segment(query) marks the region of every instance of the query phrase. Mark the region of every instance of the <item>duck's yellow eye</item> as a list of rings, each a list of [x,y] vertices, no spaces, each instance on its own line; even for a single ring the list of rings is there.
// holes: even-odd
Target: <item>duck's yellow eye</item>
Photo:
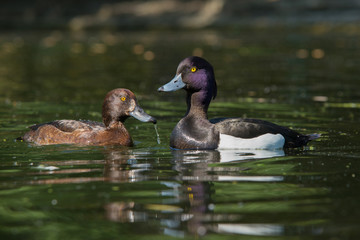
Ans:
[[[121,101],[125,101],[126,99],[126,97],[121,97]]]
[[[194,72],[198,69],[196,67],[192,67],[191,70],[191,72]]]

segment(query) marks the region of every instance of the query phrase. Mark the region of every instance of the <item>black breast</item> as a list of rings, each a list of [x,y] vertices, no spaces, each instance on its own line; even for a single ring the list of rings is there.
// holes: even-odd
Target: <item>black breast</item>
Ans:
[[[210,123],[207,119],[193,117],[191,116],[187,116],[179,121],[179,122],[174,129],[171,135],[170,142],[170,146],[174,148],[181,149],[216,149],[218,145],[219,141],[219,134],[216,130],[214,125]]]

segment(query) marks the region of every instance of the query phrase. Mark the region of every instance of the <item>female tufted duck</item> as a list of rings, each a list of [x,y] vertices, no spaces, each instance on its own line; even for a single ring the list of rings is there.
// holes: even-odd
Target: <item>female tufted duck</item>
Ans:
[[[208,120],[207,115],[208,107],[212,99],[216,98],[217,88],[213,68],[205,59],[198,57],[192,56],[181,61],[177,69],[176,76],[168,83],[159,88],[158,91],[166,92],[181,89],[185,89],[187,93],[187,111],[185,115],[177,124],[172,132],[170,139],[170,147],[178,149],[268,149],[293,148],[303,146],[310,141],[321,136],[317,134],[303,135],[286,127],[280,126],[266,121],[255,119],[229,118],[220,118]]]
[[[132,146],[133,142],[129,133],[124,125],[124,121],[131,116],[143,122],[151,122],[156,123],[156,119],[145,113],[143,109],[138,105],[136,97],[130,90],[119,88],[108,92],[104,100],[102,108],[102,113],[103,123],[85,120],[57,120],[46,123],[34,125],[30,127],[31,130],[24,135],[22,139],[29,142],[33,142],[39,145],[62,144],[95,145],[117,145]]]

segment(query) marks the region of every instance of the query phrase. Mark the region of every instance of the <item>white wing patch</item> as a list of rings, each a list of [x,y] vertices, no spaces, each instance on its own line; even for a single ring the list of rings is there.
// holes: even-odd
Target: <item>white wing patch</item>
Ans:
[[[283,148],[285,141],[284,137],[280,134],[272,134],[268,133],[254,138],[240,138],[225,134],[220,134],[220,139],[218,147],[218,149],[279,149]]]

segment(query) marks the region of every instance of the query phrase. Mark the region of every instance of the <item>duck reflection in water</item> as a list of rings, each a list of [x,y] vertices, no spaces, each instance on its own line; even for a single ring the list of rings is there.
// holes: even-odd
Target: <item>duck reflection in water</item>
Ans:
[[[105,162],[104,169],[104,177],[106,181],[114,183],[124,183],[145,181],[149,178],[143,173],[149,170],[152,166],[148,163],[138,162],[145,158],[152,152],[146,151],[138,151],[127,148],[113,148],[108,148],[104,149]],[[115,222],[145,222],[149,217],[145,211],[138,211],[134,210],[138,204],[133,201],[117,201],[109,203],[104,206],[106,218]]]
[[[224,167],[212,167],[208,165],[214,163],[234,161],[251,161],[252,159],[284,155],[283,151],[269,151],[263,152],[245,151],[187,150],[172,150],[172,159],[173,169],[178,173],[171,182],[171,180],[162,181],[161,184],[170,189],[161,191],[159,196],[167,196],[160,199],[161,203],[147,204],[140,203],[136,201],[121,201],[109,203],[105,207],[106,215],[109,220],[119,222],[143,222],[156,221],[160,220],[164,234],[179,237],[183,237],[188,234],[199,236],[203,236],[209,232],[224,232],[240,234],[242,231],[247,234],[252,231],[262,233],[261,235],[276,235],[281,234],[281,227],[275,226],[266,226],[261,224],[246,226],[243,224],[237,224],[243,216],[239,214],[230,214],[214,213],[215,203],[213,199],[215,192],[214,183],[222,181],[282,181],[282,177],[274,176],[246,176],[241,174],[249,169],[234,166]],[[143,175],[145,171],[139,171],[131,177],[122,173],[114,173],[122,170],[118,161],[124,154],[110,153],[106,175],[113,181],[123,181],[152,180]],[[222,176],[220,172],[226,172],[226,176]],[[224,224],[217,224],[220,222]]]
[[[223,181],[237,182],[246,181],[275,182],[282,181],[282,176],[249,176],[245,174],[249,169],[236,166],[237,164],[216,166],[211,166],[210,163],[249,161],[265,155],[252,152],[204,150],[177,150],[172,151],[172,159],[167,163],[173,166],[171,176],[161,176],[160,172],[163,168],[162,164],[158,165],[154,162],[150,163],[147,159],[157,153],[148,150],[110,147],[103,149],[104,158],[100,160],[78,160],[41,162],[46,166],[56,167],[72,165],[77,167],[63,170],[49,171],[42,170],[39,174],[51,175],[55,177],[33,181],[29,184],[54,184],[96,182],[111,182],[115,191],[129,191],[129,193],[138,194],[132,188],[144,185],[151,186],[151,191],[146,186],[140,190],[146,189],[152,193],[157,190],[158,196],[150,195],[145,204],[142,197],[130,198],[115,194],[112,202],[104,204],[104,213],[106,218],[111,221],[124,223],[129,222],[155,222],[160,221],[161,228],[164,234],[179,237],[189,234],[202,236],[210,232],[224,232],[236,234],[275,235],[281,234],[282,229],[279,225],[249,224],[238,224],[242,221],[243,215],[238,213],[217,213],[213,210],[216,209],[216,184]],[[80,174],[103,171],[103,175],[85,176]],[[58,174],[76,174],[76,177],[58,178]],[[280,156],[284,153],[276,151],[272,153],[267,151],[266,155]]]
[[[128,182],[143,181],[147,179],[146,175],[142,174],[142,172],[147,171],[150,167],[150,163],[138,163],[142,158],[146,158],[152,152],[142,151],[135,151],[126,147],[116,147],[112,146],[103,149],[104,159],[94,160],[75,160],[53,161],[42,161],[40,165],[33,167],[41,172],[30,172],[29,175],[45,175],[52,176],[55,178],[38,179],[27,182],[32,185],[45,184],[61,184],[68,183],[72,184],[76,183],[97,182],[111,182],[115,183]],[[86,176],[80,175],[76,177],[70,177],[71,175],[65,178],[54,177],[60,174],[86,174],[92,172],[100,172],[100,171],[104,172],[102,176],[95,175],[93,176]],[[74,148],[68,147],[64,145],[61,149],[70,153],[74,152]],[[74,166],[74,168],[64,169],[60,168],[63,166]]]
[[[226,222],[237,222],[243,217],[238,214],[214,214],[215,203],[212,197],[215,193],[214,183],[224,181],[256,181],[275,182],[284,180],[279,176],[246,176],[240,173],[245,172],[249,169],[233,166],[225,166],[213,167],[208,164],[215,163],[237,161],[250,161],[254,159],[283,156],[284,152],[281,150],[270,151],[260,150],[241,151],[237,150],[212,151],[200,150],[172,150],[175,169],[179,172],[179,180],[182,181],[182,193],[181,200],[187,203],[188,210],[184,211],[188,213],[187,230],[191,233],[197,235],[205,235],[208,231],[217,232],[223,231],[224,227],[228,233],[240,233],[240,229],[238,224],[227,225]],[[259,223],[254,230],[261,233],[263,226]],[[268,230],[269,235],[275,234],[272,230]],[[212,222],[223,222],[226,224],[215,224]],[[226,172],[226,175],[221,175],[221,172]],[[267,230],[270,227],[266,226]]]
[[[152,152],[144,151],[136,151],[126,148],[117,149],[115,148],[109,148],[104,150],[105,161],[104,170],[104,176],[107,181],[116,183],[117,182],[134,182],[143,181],[147,180],[147,176],[141,173],[147,171],[151,167],[150,163],[139,163],[138,161],[142,159],[147,157]]]

